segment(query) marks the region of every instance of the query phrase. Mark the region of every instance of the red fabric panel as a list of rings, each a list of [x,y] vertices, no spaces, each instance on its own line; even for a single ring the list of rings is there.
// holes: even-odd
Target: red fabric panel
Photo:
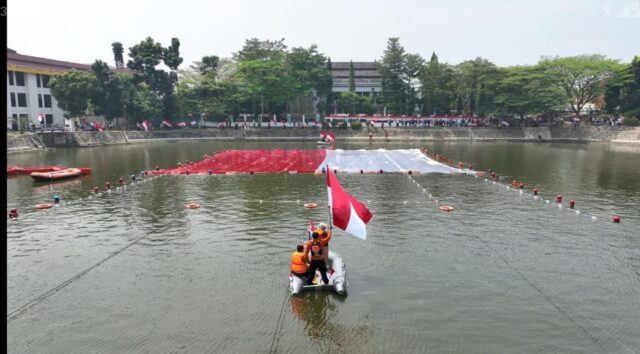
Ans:
[[[228,150],[218,153],[207,159],[184,166],[156,171],[152,171],[152,174],[184,174],[188,171],[190,173],[208,173],[209,170],[216,174],[231,172],[234,173],[280,173],[292,171],[296,171],[302,173],[311,173],[315,171],[325,158],[326,150],[287,150],[277,149],[275,150]]]

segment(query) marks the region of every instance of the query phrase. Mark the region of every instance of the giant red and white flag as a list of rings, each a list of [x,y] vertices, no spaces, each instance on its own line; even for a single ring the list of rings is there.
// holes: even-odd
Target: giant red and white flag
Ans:
[[[372,216],[371,212],[360,202],[352,196],[343,190],[340,184],[335,176],[327,165],[327,176],[328,202],[334,225],[343,230],[361,239],[365,240],[367,235],[366,228],[366,224],[371,220]]]

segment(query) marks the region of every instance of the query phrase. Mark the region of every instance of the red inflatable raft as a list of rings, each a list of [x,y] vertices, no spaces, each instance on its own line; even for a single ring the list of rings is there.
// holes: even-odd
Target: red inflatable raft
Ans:
[[[28,167],[22,167],[10,165],[7,168],[7,175],[30,174],[34,172],[50,172],[64,170],[64,167],[54,166],[50,166]]]
[[[83,174],[81,169],[75,168],[70,168],[62,170],[47,172],[34,172],[29,175],[35,180],[42,181],[51,181],[64,179],[78,177]]]

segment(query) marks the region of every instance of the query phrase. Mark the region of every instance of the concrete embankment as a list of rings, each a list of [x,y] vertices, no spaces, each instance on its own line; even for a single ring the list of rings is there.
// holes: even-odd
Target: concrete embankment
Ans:
[[[370,135],[376,140],[385,139],[392,141],[523,141],[594,142],[629,143],[640,144],[640,127],[514,127],[498,129],[494,128],[385,128],[365,128],[361,130],[348,130],[330,129],[341,140],[368,140]],[[119,144],[142,143],[153,141],[200,139],[231,140],[261,140],[314,141],[319,139],[318,129],[303,128],[287,129],[279,128],[261,129],[193,129],[145,132],[135,131],[126,131],[46,133],[40,135],[30,134],[7,134],[7,152],[39,149],[44,146],[52,148],[65,147],[86,147]]]

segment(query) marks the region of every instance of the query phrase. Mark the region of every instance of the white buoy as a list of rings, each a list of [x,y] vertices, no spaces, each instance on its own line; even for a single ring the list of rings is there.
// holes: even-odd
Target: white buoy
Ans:
[[[405,206],[407,203],[406,199],[403,203]]]
[[[538,198],[538,196],[534,196],[534,200],[537,200]]]
[[[262,204],[263,202],[263,200],[259,200],[259,203]]]
[[[494,180],[493,182],[494,186],[496,183]]]
[[[582,213],[578,210],[575,210],[575,212],[578,216],[579,215]]]
[[[549,200],[545,200],[545,203],[548,204],[551,202]]]
[[[523,194],[523,191],[521,190],[518,192],[521,194]]]
[[[558,209],[562,209],[562,204],[558,204]]]

